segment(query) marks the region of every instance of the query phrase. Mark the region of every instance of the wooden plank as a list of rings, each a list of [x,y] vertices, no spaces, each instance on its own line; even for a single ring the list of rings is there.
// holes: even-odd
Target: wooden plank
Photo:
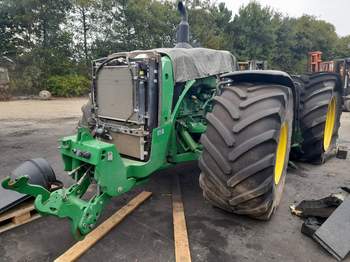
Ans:
[[[78,242],[69,249],[63,254],[54,261],[57,262],[67,262],[74,261],[82,255],[99,240],[104,236],[112,229],[117,225],[129,214],[134,210],[147,199],[151,196],[152,192],[143,191],[133,199],[104,222],[95,229],[88,234],[82,241]]]
[[[19,205],[19,206],[8,211],[0,215],[0,222],[10,219],[17,216],[20,216],[31,211],[35,209],[35,208],[32,201],[28,202],[30,203],[26,203]]]
[[[2,233],[9,230],[32,221],[37,219],[41,217],[41,215],[37,213],[33,215],[27,220],[23,221],[19,224],[17,224],[13,222],[8,223],[4,225],[0,226],[0,233]]]
[[[23,224],[23,223],[31,218],[31,216],[30,212],[29,212],[22,214],[18,216],[16,216],[12,218],[12,222],[18,225]]]
[[[185,217],[183,204],[182,200],[181,191],[178,175],[174,175],[173,186],[172,200],[173,210],[173,216],[174,234],[175,252],[175,256],[176,262],[191,262],[191,257],[190,253],[188,236]]]

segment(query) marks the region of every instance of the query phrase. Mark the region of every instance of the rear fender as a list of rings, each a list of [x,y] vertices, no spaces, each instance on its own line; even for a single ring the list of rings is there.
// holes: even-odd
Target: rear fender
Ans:
[[[342,95],[340,96],[345,96],[346,92],[345,94],[346,88],[345,90],[344,84],[342,80],[340,75],[338,73],[330,72],[318,72],[314,73],[311,73],[300,76],[304,84],[306,84],[306,85],[315,78],[320,79],[321,77],[322,81],[335,81],[336,84],[335,89],[336,90]]]
[[[297,83],[294,82],[291,76],[287,73],[282,71],[272,70],[248,70],[246,71],[237,71],[221,75],[221,80],[225,81],[226,80],[230,80],[236,83],[243,83],[241,82],[250,83],[266,83],[282,85],[289,87],[291,89],[293,96],[294,107],[293,108],[294,111],[293,128],[294,131],[299,131],[299,124],[297,120],[299,119],[299,110],[298,110],[300,102],[300,89]],[[292,143],[296,142],[297,138],[293,136],[298,132],[294,132],[293,133]]]

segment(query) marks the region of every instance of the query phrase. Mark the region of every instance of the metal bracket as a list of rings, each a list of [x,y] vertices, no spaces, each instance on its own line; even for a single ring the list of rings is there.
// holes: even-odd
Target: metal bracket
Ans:
[[[16,191],[23,194],[28,194],[32,196],[36,197],[40,195],[43,200],[44,201],[45,201],[49,198],[51,193],[48,190],[41,186],[30,184],[28,183],[29,179],[29,177],[27,176],[23,176],[15,180],[13,180],[9,177],[5,178],[2,182],[2,186],[6,189],[8,189]]]
[[[97,194],[88,201],[81,200],[82,196],[86,191],[90,184],[90,178],[87,174],[88,170],[79,180],[77,184],[75,184],[68,188],[64,188],[51,192],[50,192],[41,186],[28,184],[29,176],[23,176],[13,181],[9,176],[2,182],[2,186],[7,189],[11,189],[20,193],[27,194],[35,197],[34,205],[38,212],[43,215],[54,215],[63,218],[69,218],[71,222],[71,231],[75,239],[79,240],[81,239],[94,228],[103,208],[110,197],[106,193]]]

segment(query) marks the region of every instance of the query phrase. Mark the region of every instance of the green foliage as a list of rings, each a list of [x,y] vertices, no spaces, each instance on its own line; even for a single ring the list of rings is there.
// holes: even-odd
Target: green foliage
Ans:
[[[268,7],[263,7],[256,2],[251,2],[246,6],[240,8],[238,13],[233,20],[234,34],[234,46],[238,55],[242,59],[253,59],[270,60],[273,55],[273,47],[276,37],[274,30],[273,19],[273,11]]]
[[[99,26],[98,31],[101,33],[97,35],[92,34],[93,41],[92,50],[93,57],[99,57],[107,55],[113,52],[125,51],[129,51],[137,49],[147,49],[161,47],[172,47],[175,42],[176,27],[179,21],[179,17],[176,10],[174,3],[169,1],[141,0],[126,0],[114,1],[108,0],[106,1],[96,2],[100,11],[95,12]]]
[[[315,19],[315,17],[304,15],[295,21],[296,38],[297,42],[294,51],[300,54],[305,54],[310,51],[319,50],[323,51],[323,59],[332,59],[335,54],[335,46],[338,39],[333,25],[324,21]]]
[[[275,33],[275,43],[273,47],[272,46],[273,52],[272,57],[270,61],[270,67],[284,71],[288,71],[292,73],[297,73],[294,71],[299,71],[295,68],[298,64],[306,54],[302,54],[300,57],[296,57],[294,52],[291,52],[295,46],[297,42],[295,38],[295,29],[293,25],[295,19],[286,18],[282,17],[278,14],[275,14],[273,21]]]
[[[177,26],[180,20],[175,1],[168,0],[23,0],[0,0],[0,56],[5,55],[13,59],[16,64],[15,70],[11,72],[13,91],[25,93],[35,93],[44,88],[55,79],[55,86],[59,86],[66,90],[64,86],[73,86],[55,78],[60,77],[71,79],[73,75],[82,75],[89,79],[91,60],[116,52],[163,47],[173,47],[175,43]],[[231,11],[222,3],[211,0],[186,0],[191,30],[190,40],[194,47],[200,46],[209,48],[229,50],[241,61],[249,59],[267,60],[270,67],[292,73],[301,73],[306,71],[308,51],[322,50],[324,60],[350,56],[350,36],[338,37],[332,24],[309,15],[304,15],[298,18],[291,18],[253,1],[240,8],[237,15],[233,16]],[[75,91],[64,91],[64,95],[74,95]]]
[[[336,58],[339,58],[350,57],[350,35],[344,37],[342,37],[337,41],[336,48]]]
[[[193,46],[203,46],[208,48],[217,49],[223,49],[228,50],[230,46],[230,33],[232,12],[227,9],[224,3],[220,3],[219,5],[214,5],[209,2],[211,1],[193,1],[192,5],[189,5],[189,23],[191,27],[192,38],[191,41]]]
[[[36,93],[38,83],[41,83],[42,79],[42,72],[40,68],[34,65],[30,65],[25,67],[21,73],[21,75],[16,75],[16,77],[14,77],[12,85],[14,85],[13,89],[17,91],[23,91],[24,94],[31,94]]]
[[[65,97],[69,97],[86,95],[89,91],[90,83],[89,79],[84,76],[78,75],[65,75],[63,76],[52,76],[48,78],[47,83],[47,90],[51,92],[53,96]]]

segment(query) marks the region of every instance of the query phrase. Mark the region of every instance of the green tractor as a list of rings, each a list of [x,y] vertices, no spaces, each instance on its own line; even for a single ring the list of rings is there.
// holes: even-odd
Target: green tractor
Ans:
[[[42,161],[25,162],[26,168],[20,167],[2,182],[2,187],[35,196],[35,206],[39,213],[70,219],[72,233],[79,240],[95,227],[104,207],[112,197],[119,196],[146,182],[155,171],[188,161],[198,160],[201,171],[199,182],[205,199],[215,206],[230,212],[265,220],[270,218],[280,201],[284,185],[289,157],[315,163],[322,163],[335,146],[340,122],[342,90],[338,74],[320,73],[294,78],[284,72],[266,70],[238,71],[236,60],[229,52],[200,48],[192,48],[189,44],[189,27],[185,8],[180,1],[178,6],[182,19],[177,31],[177,42],[176,47],[139,51],[116,53],[93,62],[93,79],[90,102],[83,108],[83,114],[77,134],[61,139],[59,148],[64,162],[65,170],[77,182],[71,186],[53,191],[31,182],[31,175],[40,173],[44,178],[46,169],[52,178],[52,169]],[[82,198],[91,184],[95,184],[96,191],[93,197],[87,200]]]

